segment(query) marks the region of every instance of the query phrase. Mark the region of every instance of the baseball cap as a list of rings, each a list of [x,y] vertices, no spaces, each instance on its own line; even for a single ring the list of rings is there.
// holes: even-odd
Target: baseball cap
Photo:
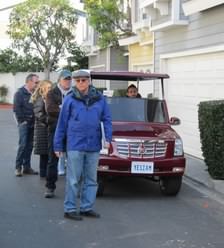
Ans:
[[[80,69],[82,70],[77,70],[72,73],[72,77],[75,78],[89,78],[90,76],[90,72],[88,70]]]
[[[72,74],[69,70],[65,69],[63,70],[61,70],[60,74],[59,72],[59,76],[58,79],[61,80],[59,79],[64,79],[70,77],[71,79],[72,75]]]

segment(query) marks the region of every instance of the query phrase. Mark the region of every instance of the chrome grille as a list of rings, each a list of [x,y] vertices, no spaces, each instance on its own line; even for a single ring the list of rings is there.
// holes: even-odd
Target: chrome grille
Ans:
[[[143,158],[160,158],[165,157],[166,152],[167,148],[167,143],[166,143],[162,140],[144,140],[124,139],[115,139],[117,150],[120,156],[124,157]]]

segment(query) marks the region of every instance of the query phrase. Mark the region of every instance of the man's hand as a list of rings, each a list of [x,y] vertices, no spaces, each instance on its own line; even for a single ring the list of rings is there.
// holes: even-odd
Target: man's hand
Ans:
[[[106,141],[105,141],[103,145],[103,148],[105,148],[109,149],[110,145],[110,143]]]
[[[63,152],[59,151],[55,151],[55,155],[59,158],[63,156]]]

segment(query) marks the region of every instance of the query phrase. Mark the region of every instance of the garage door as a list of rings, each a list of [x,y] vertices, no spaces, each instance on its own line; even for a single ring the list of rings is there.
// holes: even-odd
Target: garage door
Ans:
[[[180,134],[183,140],[185,152],[200,158],[202,157],[200,138],[198,124],[198,106],[199,102],[208,100],[219,99],[224,99],[224,52],[217,53],[214,53],[174,58],[172,58],[165,60],[165,70],[171,77],[165,85],[165,89],[170,116],[178,116],[181,120],[181,125],[174,128]]]

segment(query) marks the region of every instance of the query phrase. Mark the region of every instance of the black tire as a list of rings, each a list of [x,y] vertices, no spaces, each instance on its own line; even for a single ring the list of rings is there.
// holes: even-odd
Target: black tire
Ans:
[[[104,180],[100,177],[98,179],[98,186],[97,193],[97,197],[102,197],[104,193],[105,188],[105,184]]]
[[[175,196],[179,193],[182,183],[182,176],[173,176],[169,177],[161,177],[160,180],[160,190],[163,195],[170,196]]]

